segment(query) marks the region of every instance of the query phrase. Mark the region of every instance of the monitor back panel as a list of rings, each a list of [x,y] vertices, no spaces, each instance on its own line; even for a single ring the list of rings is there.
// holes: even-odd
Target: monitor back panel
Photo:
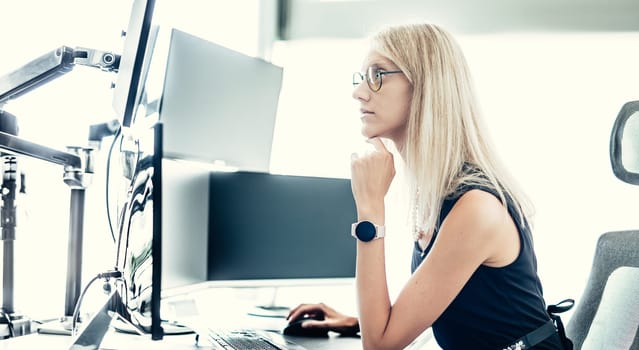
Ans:
[[[208,201],[209,171],[176,160],[164,159],[162,163],[162,191],[163,197],[162,205],[163,209],[162,222],[162,257],[163,261],[162,276],[162,285],[163,293],[169,293],[180,290],[180,288],[206,281],[207,248],[208,232]]]
[[[283,72],[282,68],[258,58],[251,57],[173,28],[170,38],[159,117],[165,126],[164,157],[197,160],[208,162],[219,160],[230,166],[243,170],[268,172],[275,122]]]

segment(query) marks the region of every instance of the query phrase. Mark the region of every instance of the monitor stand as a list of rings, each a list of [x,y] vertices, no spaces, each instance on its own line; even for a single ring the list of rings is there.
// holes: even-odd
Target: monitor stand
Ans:
[[[161,325],[164,336],[191,334],[196,332],[194,330],[184,325],[175,322],[162,320]],[[143,333],[136,327],[129,322],[120,317],[112,322],[111,326],[118,332],[130,334],[145,335],[145,333]]]
[[[43,323],[36,327],[37,332],[41,334],[58,335],[64,335],[68,336],[72,335],[72,324],[71,317],[61,317],[61,318],[53,320]],[[80,322],[77,323],[80,324]]]
[[[257,305],[250,311],[247,313],[251,316],[265,317],[282,318],[286,318],[288,315],[291,309],[290,307],[276,304],[277,295],[278,287],[272,287],[272,293],[269,304]]]
[[[289,307],[281,306],[271,306],[259,305],[254,307],[254,309],[248,312],[248,315],[253,316],[263,317],[282,318],[286,318],[291,310]]]
[[[115,291],[113,291],[102,306],[92,317],[79,333],[75,336],[71,346],[70,345],[69,350],[97,350],[99,347],[110,325],[117,314],[111,311],[110,310],[112,306],[122,302],[119,293]]]

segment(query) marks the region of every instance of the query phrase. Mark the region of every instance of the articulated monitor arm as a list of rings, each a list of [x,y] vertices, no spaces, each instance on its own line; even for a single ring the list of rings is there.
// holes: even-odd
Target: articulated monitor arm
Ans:
[[[64,182],[71,188],[69,232],[65,305],[65,317],[71,317],[80,294],[81,280],[83,225],[85,191],[93,172],[93,148],[69,147],[67,152],[57,150],[22,139],[17,136],[17,125],[13,116],[2,110],[3,105],[10,100],[25,94],[71,71],[76,64],[93,67],[109,72],[118,72],[121,57],[113,53],[84,48],[73,48],[62,46],[31,61],[19,68],[5,75],[0,77],[0,144],[0,158],[6,158],[11,171],[0,171],[2,178],[2,229],[0,239],[3,243],[3,277],[2,282],[3,298],[1,311],[5,314],[14,315],[13,295],[14,270],[13,261],[13,242],[15,238],[15,163],[15,156],[24,155],[64,166]],[[30,321],[26,318],[20,317],[25,327],[18,325],[21,330],[18,335],[28,333]],[[97,137],[104,134],[104,130],[92,130],[93,134],[98,133]],[[10,330],[14,323],[7,318]],[[12,330],[9,335],[13,337]]]
[[[0,107],[9,100],[20,96],[38,87],[71,71],[76,64],[98,68],[104,71],[117,72],[119,67],[120,60],[120,56],[113,53],[84,48],[72,48],[63,46],[41,56],[19,68],[3,76],[0,76]]]
[[[14,165],[13,173],[15,176],[15,156],[21,155],[39,159],[63,166],[64,170],[64,182],[71,188],[70,207],[69,238],[67,255],[67,271],[65,305],[65,316],[71,316],[80,294],[81,282],[82,246],[85,190],[90,182],[93,172],[93,149],[80,147],[68,147],[66,152],[43,146],[4,132],[0,132],[0,149],[3,159],[8,158],[8,162]],[[2,219],[2,235],[0,239],[3,243],[3,299],[2,310],[7,313],[14,313],[13,296],[14,273],[13,258],[13,242],[15,238],[15,207],[12,202],[15,197],[15,178],[7,178],[8,172],[4,171],[2,183],[3,192]]]
[[[82,165],[83,161],[79,155],[66,152],[40,145],[13,135],[0,131],[0,150],[6,153],[28,156],[64,166],[66,168],[82,169]]]

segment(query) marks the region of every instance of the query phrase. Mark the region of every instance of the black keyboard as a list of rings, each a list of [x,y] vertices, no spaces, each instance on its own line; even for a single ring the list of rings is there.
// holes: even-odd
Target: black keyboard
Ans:
[[[258,334],[251,330],[229,330],[209,329],[209,341],[220,346],[225,349],[248,350],[283,350],[285,349],[275,344],[265,337]]]

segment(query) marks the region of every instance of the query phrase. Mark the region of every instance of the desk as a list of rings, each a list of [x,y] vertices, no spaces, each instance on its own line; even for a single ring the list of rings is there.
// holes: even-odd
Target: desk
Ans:
[[[177,350],[208,349],[194,346],[194,335],[186,336],[183,335],[170,338],[166,338],[161,341],[153,341],[149,338],[128,334],[119,333],[112,331],[105,336],[100,349],[106,349],[131,350],[135,349],[166,350],[173,349]],[[35,333],[26,336],[18,337],[0,341],[0,350],[21,350],[42,349],[65,350],[69,348],[72,338],[69,336],[39,334]]]
[[[286,336],[286,338],[311,350],[327,350],[331,349],[340,350],[345,350],[362,349],[361,341],[359,338],[347,337],[342,337],[336,334],[332,334],[328,339],[323,339],[309,338]]]
[[[205,329],[209,327],[228,329],[251,329],[273,331],[279,332],[288,323],[284,318],[251,316],[249,312],[253,309],[261,293],[253,294],[254,290],[232,289],[206,289],[163,300],[162,315],[170,319],[178,319],[193,329]],[[110,330],[105,336],[100,349],[136,350],[140,349],[149,350],[170,350],[212,349],[210,346],[196,346],[194,334],[180,335],[165,335],[162,341],[152,341],[149,336],[141,336]],[[41,334],[31,334],[26,336],[18,337],[0,341],[0,350],[62,349],[67,350],[72,338],[68,336]],[[336,333],[331,332],[329,338],[315,338],[286,336],[284,337],[311,350],[349,350],[362,349],[361,340],[357,337],[343,337]]]
[[[122,350],[191,350],[195,349],[199,350],[212,349],[212,347],[204,346],[195,346],[195,338],[194,334],[186,335],[165,336],[163,340],[159,341],[153,341],[148,337],[122,333],[111,331],[105,337],[101,345],[101,349],[109,350],[113,349]],[[0,350],[12,350],[55,349],[65,350],[69,347],[71,340],[70,336],[35,334],[0,341]],[[348,350],[361,349],[361,342],[359,338],[345,337],[341,337],[333,333],[329,338],[321,338],[285,337],[292,341],[304,346],[310,350]]]

